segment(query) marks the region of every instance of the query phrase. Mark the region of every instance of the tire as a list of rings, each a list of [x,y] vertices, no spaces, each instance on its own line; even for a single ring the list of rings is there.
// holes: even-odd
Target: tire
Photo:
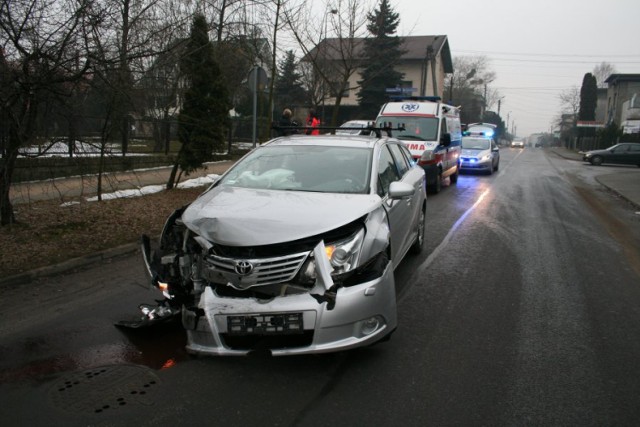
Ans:
[[[603,160],[601,156],[595,156],[590,159],[590,162],[592,165],[599,166],[603,163]]]
[[[428,188],[429,192],[436,194],[440,192],[442,187],[442,177],[440,173],[437,173],[435,183],[429,186]]]
[[[450,180],[451,184],[456,184],[458,180],[460,170],[458,166],[456,169],[456,171],[454,174],[450,175]]]
[[[418,254],[423,251],[424,244],[425,224],[426,216],[425,212],[426,210],[426,206],[421,209],[419,221],[417,225],[417,234],[416,238],[414,242],[410,248],[410,252],[413,254]]]
[[[496,165],[493,170],[496,171],[500,170],[499,169],[499,160],[496,164]]]

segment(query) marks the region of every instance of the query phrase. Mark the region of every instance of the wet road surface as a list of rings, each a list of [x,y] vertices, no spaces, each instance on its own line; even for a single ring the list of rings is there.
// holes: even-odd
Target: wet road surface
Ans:
[[[135,314],[138,303],[152,303],[156,295],[144,288],[146,281],[138,257],[118,259],[98,267],[4,291],[0,327],[0,392],[3,397],[0,416],[3,425],[150,425],[164,424],[346,426],[369,425],[635,425],[640,417],[640,343],[636,338],[640,333],[640,217],[634,208],[603,190],[593,177],[608,170],[592,168],[532,149],[502,149],[500,171],[490,176],[466,175],[428,199],[426,250],[419,256],[407,258],[396,271],[399,305],[399,327],[389,342],[354,351],[315,356],[272,358],[259,355],[243,358],[194,358],[184,353],[185,336],[179,325],[166,325],[150,330],[129,332],[113,327],[114,322]]]

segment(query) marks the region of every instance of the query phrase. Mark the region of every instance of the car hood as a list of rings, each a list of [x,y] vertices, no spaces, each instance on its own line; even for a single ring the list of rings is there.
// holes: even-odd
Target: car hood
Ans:
[[[361,195],[250,189],[224,186],[212,188],[197,199],[183,212],[182,219],[184,223],[190,230],[212,242],[232,246],[256,246],[273,244],[296,240],[323,233],[347,224],[378,208],[382,202],[378,195]]]
[[[482,157],[485,155],[490,153],[490,150],[486,150],[466,149],[462,149],[461,154],[461,156],[465,156],[469,157],[473,156],[474,157]]]
[[[609,154],[610,152],[609,150],[605,149],[600,149],[598,150],[591,150],[584,153],[586,155],[605,154]]]

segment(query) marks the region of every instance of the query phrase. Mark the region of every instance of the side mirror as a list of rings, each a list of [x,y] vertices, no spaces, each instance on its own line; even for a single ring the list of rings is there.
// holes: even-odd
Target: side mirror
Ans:
[[[450,146],[451,142],[451,135],[448,133],[444,133],[443,135],[442,133],[440,140],[440,144],[446,147]]]
[[[400,199],[414,195],[414,187],[410,184],[399,181],[395,181],[390,184],[389,191],[389,197],[392,199]]]

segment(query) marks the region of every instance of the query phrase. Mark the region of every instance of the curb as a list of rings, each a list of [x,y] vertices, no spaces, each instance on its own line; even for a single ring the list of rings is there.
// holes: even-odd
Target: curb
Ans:
[[[595,179],[597,182],[608,190],[615,194],[629,203],[637,209],[640,209],[640,205],[629,198],[627,197],[618,190],[606,184],[597,176],[596,175]]]
[[[0,279],[0,287],[7,286],[12,286],[24,284],[31,282],[38,278],[57,275],[76,269],[86,267],[107,260],[130,254],[139,250],[139,243],[130,243],[91,254],[81,257],[71,259],[54,265],[41,267],[36,269],[6,277]]]

